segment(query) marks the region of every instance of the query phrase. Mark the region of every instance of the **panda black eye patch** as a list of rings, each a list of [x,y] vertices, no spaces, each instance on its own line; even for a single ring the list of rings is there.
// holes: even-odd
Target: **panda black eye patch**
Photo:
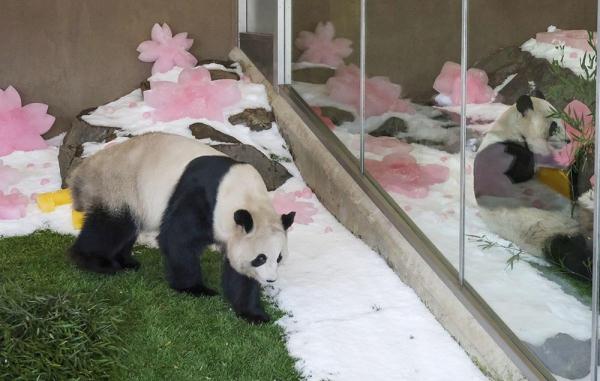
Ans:
[[[277,263],[280,263],[282,259],[282,254],[279,254],[278,258],[277,259]]]
[[[559,133],[559,128],[556,122],[553,121],[550,125],[549,130],[549,136],[553,136]]]
[[[254,267],[258,267],[266,263],[267,257],[263,254],[259,254],[251,263],[252,266]]]

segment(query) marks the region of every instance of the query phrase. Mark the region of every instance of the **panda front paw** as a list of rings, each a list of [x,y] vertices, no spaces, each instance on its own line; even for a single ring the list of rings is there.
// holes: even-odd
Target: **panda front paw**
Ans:
[[[127,258],[122,261],[121,262],[122,268],[130,270],[137,271],[139,270],[141,266],[140,262],[132,258]]]
[[[261,312],[252,312],[250,313],[240,313],[239,316],[248,322],[248,323],[257,325],[267,323],[270,321],[270,317],[265,313]]]
[[[202,285],[197,285],[188,288],[176,289],[178,292],[190,294],[194,296],[201,297],[206,296],[204,297],[209,297],[213,296],[218,295],[218,292],[212,289],[206,287]]]

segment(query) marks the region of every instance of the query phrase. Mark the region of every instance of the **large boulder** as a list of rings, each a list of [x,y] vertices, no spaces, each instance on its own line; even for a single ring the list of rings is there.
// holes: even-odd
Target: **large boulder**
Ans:
[[[558,77],[553,70],[550,63],[545,59],[537,58],[515,46],[500,49],[475,63],[474,67],[484,70],[488,74],[490,86],[495,87],[503,83],[509,75],[517,74],[499,93],[499,101],[506,104],[514,104],[519,96],[530,93],[531,89],[530,83],[535,84],[535,88],[543,93],[547,99],[551,103],[558,109],[563,109],[573,98],[569,94],[552,92],[547,91],[552,87],[560,83],[559,76],[563,78],[573,78],[577,77],[570,69],[558,68]]]
[[[96,126],[91,125],[83,120],[82,116],[87,114],[94,110],[93,108],[82,111],[73,121],[70,129],[66,134],[63,140],[63,144],[60,146],[58,158],[62,182],[62,188],[66,187],[66,180],[73,169],[82,162],[83,144],[87,142],[109,142],[117,137],[116,133],[120,129],[112,127]]]

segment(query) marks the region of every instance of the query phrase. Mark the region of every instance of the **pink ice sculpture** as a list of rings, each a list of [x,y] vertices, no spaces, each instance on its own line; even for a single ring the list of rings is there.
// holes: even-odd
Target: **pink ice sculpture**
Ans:
[[[303,52],[297,60],[301,62],[308,62],[318,64],[324,64],[334,67],[338,67],[344,63],[344,58],[348,57],[353,51],[351,47],[352,43],[350,40],[343,38],[334,38],[335,34],[335,28],[331,22],[324,23],[320,22],[317,26],[315,32],[301,31],[295,41],[295,46]]]
[[[300,199],[305,198],[302,193],[294,192],[296,193],[286,193],[288,192],[276,191],[273,197],[272,203],[277,213],[281,214],[288,213],[293,211],[296,212],[294,222],[298,224],[302,224],[306,225],[311,223],[314,221],[312,217],[317,214],[318,211],[311,202],[299,200]]]
[[[378,76],[374,76],[365,80],[365,117],[376,116],[392,111],[414,114],[416,110],[408,100],[400,99],[402,89],[400,85],[391,82],[388,77]],[[355,65],[352,64],[347,66],[343,65],[336,70],[335,75],[328,80],[326,84],[330,97],[334,100],[347,105],[353,106],[356,110],[360,110],[360,69]]]
[[[162,73],[170,70],[175,66],[186,68],[194,67],[197,63],[197,59],[188,51],[191,47],[193,43],[193,39],[187,38],[187,33],[179,33],[173,36],[170,27],[165,23],[161,26],[157,23],[152,27],[151,36],[151,40],[144,41],[137,47],[137,51],[140,53],[138,57],[142,62],[154,62],[152,69],[152,73]]]
[[[563,44],[566,46],[585,51],[593,51],[592,47],[588,43],[589,38],[588,31],[584,30],[563,30],[557,29],[551,32],[541,32],[536,34],[536,41],[538,42],[556,45]],[[594,42],[596,39],[596,34],[594,31]]]
[[[10,186],[17,183],[20,180],[21,176],[18,170],[9,166],[3,164],[2,160],[0,160],[0,191],[7,189]]]
[[[18,92],[11,85],[5,90],[0,89],[0,156],[7,155],[17,150],[28,151],[46,148],[47,145],[41,135],[48,131],[56,119],[47,113],[48,106],[40,103],[33,103],[23,106]]]
[[[144,102],[155,109],[151,115],[156,121],[166,122],[184,118],[205,119],[220,121],[224,121],[223,109],[240,101],[242,96],[235,80],[227,79],[211,81],[210,72],[205,68],[200,66],[195,68],[184,69],[180,74],[176,83],[172,82],[152,81],[150,90],[144,91]]]
[[[0,191],[0,220],[9,220],[22,218],[26,216],[26,211],[29,201],[27,197],[17,190],[13,189],[10,193],[6,194]]]
[[[450,98],[453,105],[459,105],[461,102],[461,68],[459,64],[449,61],[444,64],[440,73],[437,77],[434,82],[433,88],[440,93]],[[488,84],[489,80],[485,71],[478,69],[472,68],[467,71],[467,104],[478,104],[491,102],[495,96],[493,89]]]
[[[419,165],[414,157],[408,154],[399,152],[387,155],[381,161],[375,160],[365,160],[367,171],[388,191],[398,193],[413,198],[425,198],[429,193],[429,187],[435,184],[442,183],[448,180],[449,174],[449,169],[444,166],[435,164]]]
[[[590,109],[585,104],[578,100],[574,100],[565,107],[564,111],[572,118],[582,122],[578,129],[568,124],[565,123],[567,134],[571,142],[562,149],[554,154],[554,161],[559,165],[563,167],[569,167],[575,158],[575,154],[580,146],[580,141],[582,137],[588,140],[594,138],[594,130],[593,121]]]

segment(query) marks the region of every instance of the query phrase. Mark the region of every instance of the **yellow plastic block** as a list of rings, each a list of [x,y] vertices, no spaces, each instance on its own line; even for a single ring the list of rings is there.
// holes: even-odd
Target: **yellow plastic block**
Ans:
[[[538,180],[565,197],[571,199],[571,186],[569,178],[566,172],[562,170],[558,169],[550,168],[539,168],[537,172],[537,176]]]
[[[37,205],[44,213],[53,212],[57,206],[65,205],[72,203],[71,193],[69,189],[63,189],[53,192],[43,193],[36,196]]]
[[[72,213],[72,223],[74,228],[78,230],[81,230],[85,218],[85,214],[82,212],[77,211],[73,210]]]

